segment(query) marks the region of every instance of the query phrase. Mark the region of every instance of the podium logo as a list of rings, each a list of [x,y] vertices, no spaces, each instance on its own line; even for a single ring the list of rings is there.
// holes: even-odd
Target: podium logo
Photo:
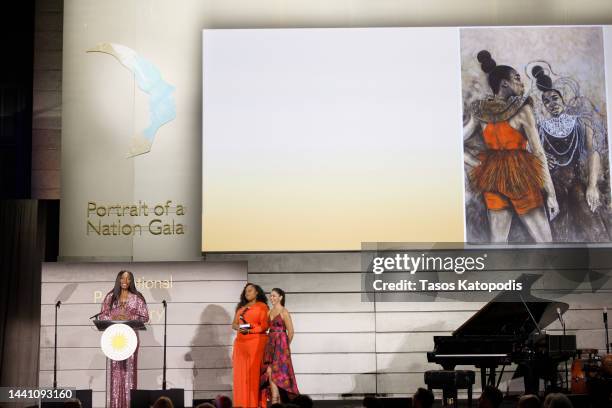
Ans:
[[[119,351],[123,350],[127,345],[128,344],[128,340],[127,339],[123,333],[118,333],[112,337],[111,340],[111,345],[114,350]]]
[[[100,345],[103,352],[109,359],[116,361],[121,361],[127,359],[135,352],[137,345],[137,337],[133,329],[129,326],[125,324],[120,323],[109,326],[103,333],[100,340]]]

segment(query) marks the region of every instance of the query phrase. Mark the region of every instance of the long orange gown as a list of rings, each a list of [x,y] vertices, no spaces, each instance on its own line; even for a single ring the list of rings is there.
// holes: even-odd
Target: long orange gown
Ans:
[[[234,321],[240,323],[239,318],[241,314],[246,322],[251,324],[250,334],[237,333],[234,343],[233,352],[233,406],[240,408],[254,408],[266,406],[260,387],[260,372],[265,348],[268,338],[266,334],[269,324],[268,314],[269,310],[268,306],[260,301],[249,307],[243,307],[237,310]]]

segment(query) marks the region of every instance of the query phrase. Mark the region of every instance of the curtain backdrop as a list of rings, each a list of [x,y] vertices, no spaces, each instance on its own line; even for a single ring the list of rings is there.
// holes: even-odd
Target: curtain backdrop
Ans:
[[[33,387],[38,385],[40,310],[41,264],[45,257],[48,211],[49,207],[56,207],[57,203],[31,200],[0,201],[0,374],[0,386],[29,386]]]

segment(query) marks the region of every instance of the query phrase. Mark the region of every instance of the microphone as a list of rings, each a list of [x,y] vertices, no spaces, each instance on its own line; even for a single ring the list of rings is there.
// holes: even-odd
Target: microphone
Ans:
[[[162,300],[163,307],[166,308],[167,307],[167,303],[166,300]]]
[[[89,319],[94,319],[98,317],[98,316],[102,314],[102,312],[100,312],[90,317]]]
[[[564,321],[562,317],[561,310],[560,308],[557,308],[557,315],[560,322],[562,326],[563,332],[563,336],[567,335],[566,334],[566,326]]]
[[[59,300],[58,300],[55,305],[56,308],[60,308],[62,302]]]
[[[608,322],[607,307],[604,307],[603,312],[603,319],[605,324],[609,323]]]
[[[566,328],[564,320],[562,316],[561,310],[562,309],[558,308],[556,310],[558,318],[562,326],[563,330],[563,335],[567,334],[565,332]]]

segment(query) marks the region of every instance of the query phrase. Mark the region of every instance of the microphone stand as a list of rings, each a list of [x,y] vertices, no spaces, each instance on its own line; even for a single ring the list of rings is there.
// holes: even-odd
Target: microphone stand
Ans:
[[[604,307],[603,317],[604,323],[605,333],[606,353],[609,354],[610,352],[610,346],[608,330],[608,322],[607,309],[608,308]]]
[[[163,300],[162,302],[164,310],[164,335],[163,356],[163,373],[162,390],[166,390],[166,346],[167,348],[166,342],[167,320],[167,304],[166,300]]]
[[[568,362],[566,358],[564,358],[565,374],[565,387],[567,392],[571,391],[570,390],[569,379],[568,365]],[[563,323],[563,344],[566,340],[566,328],[564,320]]]
[[[59,309],[61,305],[61,301],[58,300],[56,304],[55,305],[55,310],[54,333],[54,359],[53,382],[53,388],[56,389],[57,387],[57,319],[58,309]]]
[[[557,308],[557,311],[558,317],[562,326],[563,332],[563,339],[560,344],[564,344],[566,340],[566,327],[565,322],[562,316],[561,312],[559,308]],[[566,358],[564,363],[565,367],[565,384],[566,392],[569,392],[569,383],[568,364]]]

